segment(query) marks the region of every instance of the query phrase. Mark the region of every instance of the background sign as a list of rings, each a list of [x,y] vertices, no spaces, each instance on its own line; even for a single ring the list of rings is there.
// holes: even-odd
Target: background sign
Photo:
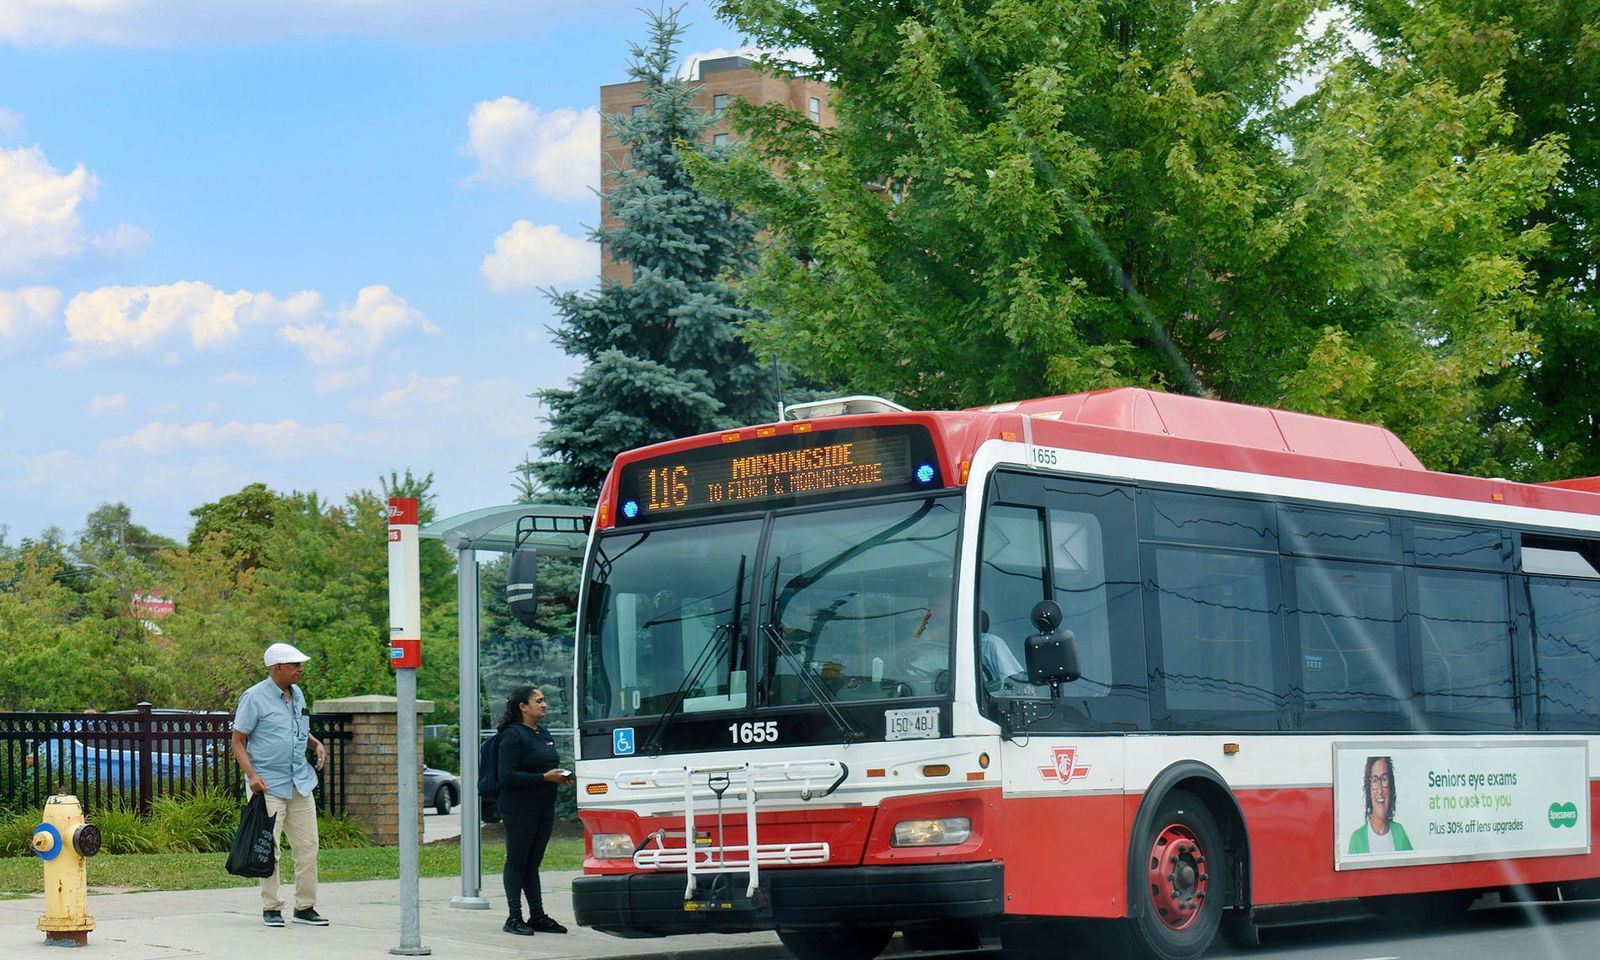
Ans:
[[[1346,870],[1416,864],[1586,853],[1591,849],[1587,741],[1423,741],[1334,743],[1335,870]]]

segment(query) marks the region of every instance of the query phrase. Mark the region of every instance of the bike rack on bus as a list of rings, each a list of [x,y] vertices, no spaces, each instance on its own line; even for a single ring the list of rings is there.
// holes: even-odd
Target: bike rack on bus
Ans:
[[[666,847],[667,830],[661,828],[645,838],[633,855],[633,865],[642,870],[686,870],[685,910],[731,909],[761,909],[765,898],[758,898],[760,866],[825,864],[831,855],[828,841],[761,844],[758,837],[757,802],[790,797],[806,800],[830,795],[847,779],[848,767],[836,760],[749,763],[700,767],[661,768],[620,772],[615,780],[620,789],[683,789],[684,798],[684,847]],[[699,876],[747,869],[749,881],[742,902],[697,899]],[[743,801],[746,824],[746,844],[723,845],[723,801],[729,797]],[[699,845],[694,829],[698,802],[714,801],[719,845]]]

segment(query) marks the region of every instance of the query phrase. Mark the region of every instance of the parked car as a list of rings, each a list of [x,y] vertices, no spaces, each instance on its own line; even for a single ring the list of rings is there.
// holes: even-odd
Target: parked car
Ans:
[[[461,793],[460,779],[455,775],[440,769],[424,766],[422,798],[424,805],[430,805],[440,814],[449,814],[455,805],[459,804]]]

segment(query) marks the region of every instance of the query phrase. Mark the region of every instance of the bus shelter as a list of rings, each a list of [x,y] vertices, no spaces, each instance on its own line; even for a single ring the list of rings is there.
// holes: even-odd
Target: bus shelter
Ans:
[[[452,906],[468,909],[487,909],[489,904],[480,892],[481,870],[480,802],[477,789],[479,748],[482,743],[479,662],[479,552],[510,553],[521,547],[535,549],[540,557],[574,558],[583,556],[593,508],[560,504],[523,503],[483,508],[433,522],[420,530],[420,537],[442,540],[458,557],[459,715],[460,719],[461,833],[460,837],[461,893],[451,900]]]

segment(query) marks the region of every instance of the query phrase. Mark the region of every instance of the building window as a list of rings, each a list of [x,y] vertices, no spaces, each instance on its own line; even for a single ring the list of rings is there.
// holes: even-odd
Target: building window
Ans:
[[[636,104],[631,107],[631,113],[633,117],[639,117],[643,116],[648,106],[644,104]]]
[[[730,100],[730,94],[715,94],[713,97],[713,115],[720,115],[728,108]]]
[[[727,133],[720,133],[713,135],[712,141],[713,146],[721,147],[726,146],[730,143],[730,135]]]
[[[808,101],[808,113],[809,117],[812,122],[820,122],[821,108],[821,102],[819,97],[810,97]]]

